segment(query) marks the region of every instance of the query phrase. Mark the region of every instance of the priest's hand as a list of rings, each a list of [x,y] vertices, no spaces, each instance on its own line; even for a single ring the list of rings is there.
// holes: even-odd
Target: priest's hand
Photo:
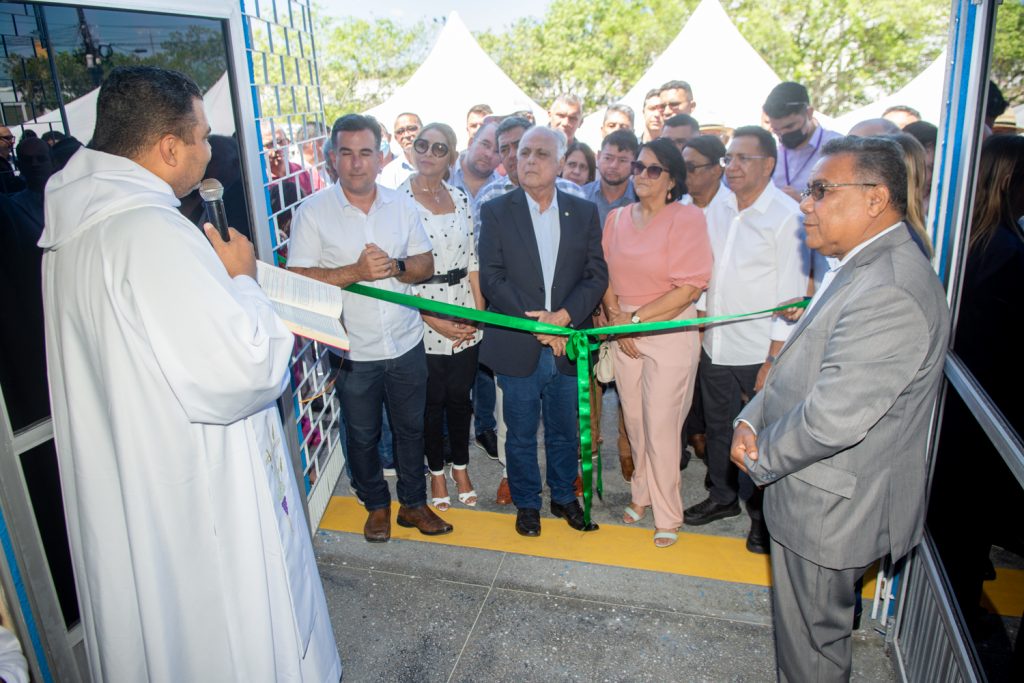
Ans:
[[[256,280],[256,260],[253,245],[246,237],[233,228],[229,228],[229,241],[222,240],[218,231],[211,223],[207,222],[204,226],[204,230],[217,255],[222,262],[230,277],[234,278],[239,275],[246,275]]]

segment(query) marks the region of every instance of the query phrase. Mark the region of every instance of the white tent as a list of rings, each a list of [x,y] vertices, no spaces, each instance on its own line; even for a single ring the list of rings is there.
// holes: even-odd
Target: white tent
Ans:
[[[228,75],[226,71],[204,95],[204,108],[214,134],[231,135],[235,132],[235,127]],[[99,89],[97,88],[70,102],[65,103],[65,107],[70,133],[85,145],[90,140],[96,124],[96,107]],[[18,126],[33,129],[39,136],[50,130],[63,131],[59,108]]]
[[[692,115],[702,124],[718,123],[733,127],[760,123],[762,104],[772,88],[780,82],[780,78],[742,36],[717,0],[702,0],[678,35],[645,73],[621,100],[635,110],[637,133],[643,130],[643,99],[646,93],[670,80],[685,80],[692,86],[696,107]],[[586,117],[578,136],[592,145],[599,144],[600,128],[604,113],[604,107]]]
[[[431,122],[445,122],[457,133],[460,149],[468,143],[465,128],[466,113],[474,104],[484,103],[490,105],[496,114],[508,114],[518,110],[532,110],[538,123],[546,122],[546,112],[524,93],[481,48],[457,13],[453,11],[449,16],[429,55],[407,82],[397,89],[389,99],[366,112],[379,120],[391,131],[397,114],[408,111],[417,113],[425,124]]]
[[[867,119],[880,117],[889,106],[904,105],[912,107],[920,112],[923,120],[939,125],[943,90],[946,79],[946,53],[944,49],[941,55],[930,65],[902,88],[891,94],[876,101],[835,118],[831,128],[839,132],[846,133],[854,124]]]

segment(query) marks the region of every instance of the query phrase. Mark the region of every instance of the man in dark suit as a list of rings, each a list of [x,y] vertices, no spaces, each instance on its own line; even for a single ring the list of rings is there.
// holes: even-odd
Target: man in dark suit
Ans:
[[[518,143],[517,164],[520,188],[486,203],[481,207],[480,285],[492,311],[568,327],[589,327],[592,315],[608,285],[607,267],[603,256],[597,210],[594,204],[556,190],[555,180],[561,168],[566,148],[566,138],[560,131],[537,127],[529,129]],[[548,483],[552,514],[566,519],[571,527],[584,531],[597,530],[597,524],[586,525],[573,486],[577,471],[577,392],[574,368],[565,356],[566,336],[536,334],[490,325],[483,336],[480,361],[494,370],[503,393],[504,418],[507,426],[506,459],[512,499],[518,509],[516,530],[524,536],[539,536],[542,485],[537,456],[537,432],[543,410]]]
[[[907,203],[907,178],[900,148],[887,139],[847,137],[830,141],[813,169],[800,206],[805,216],[806,244],[826,257],[831,267],[805,313],[776,358],[763,387],[736,420],[731,453],[733,462],[764,488],[764,515],[770,535],[777,665],[781,681],[846,681],[851,674],[851,634],[856,596],[854,585],[873,561],[886,555],[899,560],[920,540],[924,518],[930,421],[941,379],[949,328],[949,316],[942,286],[903,222]]]

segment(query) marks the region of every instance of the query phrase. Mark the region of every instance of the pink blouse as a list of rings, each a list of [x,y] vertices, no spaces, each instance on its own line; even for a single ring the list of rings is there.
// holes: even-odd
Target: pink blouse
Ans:
[[[691,285],[701,290],[706,288],[712,272],[713,256],[703,211],[694,206],[686,206],[673,202],[660,211],[642,230],[635,227],[631,215],[631,205],[609,212],[604,229],[602,243],[609,271],[610,287],[623,305],[640,307],[681,286]]]

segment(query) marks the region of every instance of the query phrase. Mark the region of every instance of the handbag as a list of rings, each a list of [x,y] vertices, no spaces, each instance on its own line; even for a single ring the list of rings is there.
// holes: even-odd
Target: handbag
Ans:
[[[593,370],[595,378],[600,382],[605,384],[613,382],[615,378],[614,371],[614,355],[611,345],[611,341],[605,340],[600,343],[597,360],[593,363]],[[613,225],[613,229],[618,227],[623,209],[620,208],[615,211],[616,216]]]
[[[610,341],[602,341],[599,347],[597,360],[594,364],[594,376],[599,382],[607,384],[614,381],[614,355],[612,350]]]

